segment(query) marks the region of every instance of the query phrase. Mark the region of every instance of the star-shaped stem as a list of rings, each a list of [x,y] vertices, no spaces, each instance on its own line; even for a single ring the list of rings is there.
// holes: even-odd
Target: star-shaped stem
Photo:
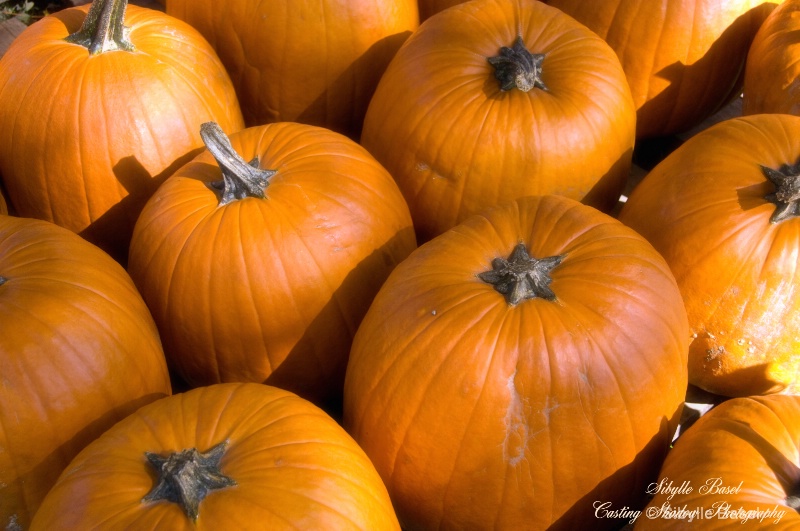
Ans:
[[[784,164],[777,170],[761,165],[761,169],[766,178],[775,185],[775,191],[765,196],[765,199],[775,204],[776,208],[770,219],[770,223],[777,223],[796,216],[800,215],[800,161],[794,165]]]
[[[548,90],[542,79],[542,65],[545,54],[531,54],[519,35],[511,47],[502,46],[500,50],[500,55],[487,58],[488,62],[495,68],[495,77],[499,80],[501,91],[507,91],[516,88],[524,92],[537,88]]]
[[[158,471],[158,482],[148,494],[143,498],[141,502],[153,502],[161,500],[167,500],[178,504],[186,515],[194,522],[198,517],[200,503],[210,491],[236,485],[233,479],[222,474],[218,468],[228,442],[224,441],[203,453],[198,452],[196,448],[187,449],[180,452],[175,452],[166,457],[150,452],[145,452],[146,459]]]
[[[216,122],[208,122],[201,125],[200,135],[208,150],[216,160],[222,172],[222,180],[209,183],[209,186],[220,193],[219,206],[248,197],[265,198],[265,188],[269,185],[269,180],[277,171],[260,169],[257,156],[248,163],[234,150],[229,139]]]
[[[552,280],[550,276],[551,271],[562,262],[564,255],[553,256],[541,259],[531,258],[524,243],[519,243],[514,249],[508,259],[497,257],[492,262],[492,269],[478,274],[479,279],[490,284],[500,293],[504,295],[508,304],[514,306],[526,299],[541,298],[548,300],[555,300],[556,296],[549,286]]]

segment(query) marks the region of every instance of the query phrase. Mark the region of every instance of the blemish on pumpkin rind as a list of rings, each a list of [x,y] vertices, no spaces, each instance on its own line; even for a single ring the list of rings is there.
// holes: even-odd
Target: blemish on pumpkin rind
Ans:
[[[511,466],[516,466],[525,458],[528,447],[529,435],[529,429],[525,412],[527,408],[527,398],[520,395],[515,384],[516,371],[513,372],[507,380],[507,387],[509,391],[509,401],[504,420],[506,431],[506,435],[503,442],[503,459]]]

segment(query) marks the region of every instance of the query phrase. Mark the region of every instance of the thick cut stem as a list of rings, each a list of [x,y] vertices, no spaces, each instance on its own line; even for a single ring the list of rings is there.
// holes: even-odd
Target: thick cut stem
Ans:
[[[551,282],[550,272],[563,261],[564,255],[554,256],[541,259],[531,258],[526,247],[523,243],[519,243],[514,249],[508,259],[497,257],[492,262],[492,269],[478,274],[479,279],[492,285],[497,291],[505,296],[506,302],[513,307],[526,299],[541,298],[548,300],[555,300],[556,296],[549,286]]]
[[[785,164],[776,170],[762,165],[761,169],[766,178],[775,185],[775,191],[765,196],[765,199],[775,204],[776,208],[770,220],[771,223],[777,223],[796,216],[800,215],[800,161],[793,165]]]
[[[224,441],[202,454],[193,448],[173,453],[166,457],[145,451],[146,460],[158,471],[158,482],[148,494],[143,498],[141,502],[152,502],[163,500],[177,503],[188,517],[194,522],[198,519],[199,505],[210,491],[236,485],[235,480],[219,472],[219,464],[228,442]]]
[[[235,200],[240,200],[248,197],[265,198],[265,188],[269,185],[269,179],[277,172],[273,170],[265,170],[258,168],[259,161],[256,157],[248,163],[233,148],[229,139],[218,125],[213,122],[208,122],[201,125],[201,136],[208,150],[214,157],[222,171],[223,180],[210,183],[211,187],[221,193],[219,203],[220,207]]]
[[[524,92],[537,88],[548,90],[542,79],[542,65],[545,54],[531,54],[526,47],[521,37],[519,35],[511,47],[502,47],[499,55],[487,59],[490,64],[495,67],[495,77],[499,80],[501,91],[507,91],[516,88]]]
[[[129,41],[129,28],[123,24],[128,0],[94,0],[80,29],[66,38],[67,42],[78,44],[88,49],[90,55],[116,50],[135,51],[134,45]]]

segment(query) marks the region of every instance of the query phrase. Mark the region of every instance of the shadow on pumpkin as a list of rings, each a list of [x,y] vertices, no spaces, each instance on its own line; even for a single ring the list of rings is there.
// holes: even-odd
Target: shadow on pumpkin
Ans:
[[[341,423],[344,379],[353,338],[372,301],[390,273],[416,246],[413,228],[404,229],[361,261],[348,275],[334,293],[331,300],[324,306],[286,357],[263,383],[291,391],[313,402],[328,412],[336,421]],[[308,372],[321,374],[315,381],[309,381]]]
[[[660,430],[636,456],[632,462],[624,466],[597,484],[595,488],[574,504],[548,527],[548,531],[585,529],[600,530],[617,530],[629,523],[635,511],[642,511],[651,497],[647,492],[649,484],[657,482],[659,473],[669,448],[669,444],[680,420],[683,407],[679,407],[670,420],[663,417]],[[595,505],[608,503],[607,511],[620,510],[627,511],[624,518],[611,518]]]
[[[763,182],[739,188],[736,191],[739,205],[742,210],[747,211],[756,208],[763,207],[765,203],[765,196],[775,192],[775,186],[765,178]]]
[[[159,174],[152,176],[133,155],[120,159],[113,168],[114,176],[128,194],[79,233],[83,238],[96,245],[112,256],[119,263],[126,267],[130,242],[134,226],[146,202],[163,182],[178,169],[202,152],[203,148],[197,148],[175,160]]]
[[[0,489],[0,525],[9,530],[20,529],[28,529],[30,521],[47,493],[52,487],[63,470],[82,449],[116,423],[143,406],[166,396],[159,393],[153,393],[125,403],[117,405],[86,425],[66,441],[61,444],[36,464],[26,468],[21,461],[18,470],[26,470]],[[87,415],[86,411],[81,410],[81,404],[77,404],[72,410],[59,411],[58,415],[71,415],[80,416]],[[42,427],[42,436],[47,438],[47,426],[26,426],[25,430],[38,430]],[[12,516],[16,516],[13,521],[20,527],[7,526]],[[83,400],[91,398],[84,395]],[[6,445],[11,451],[12,445]],[[13,440],[13,435],[7,437]]]
[[[325,127],[347,136],[356,142],[360,140],[361,131],[369,102],[389,62],[406,39],[411,35],[410,30],[386,37],[376,42],[361,55],[326,88],[320,95],[295,117],[283,117],[302,123]],[[351,101],[355,103],[351,106],[338,103]],[[358,85],[353,80],[363,80]],[[298,88],[299,92],[303,90],[302,86]]]
[[[709,48],[705,55],[691,64],[676,61],[656,72],[654,76],[668,82],[667,86],[657,94],[641,104],[637,112],[637,140],[681,133],[685,132],[716,113],[740,95],[743,84],[745,61],[750,44],[758,28],[777,3],[764,3],[741,15],[727,27]],[[726,80],[727,86],[714,87],[714,80]],[[738,60],[722,60],[726,58],[738,58]]]

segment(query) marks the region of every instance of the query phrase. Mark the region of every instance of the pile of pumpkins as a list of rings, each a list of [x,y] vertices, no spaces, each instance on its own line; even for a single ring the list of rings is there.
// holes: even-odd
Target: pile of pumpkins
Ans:
[[[741,520],[795,528],[800,520],[800,294],[800,70],[800,1],[356,0],[350,2],[166,0],[163,13],[115,0],[94,0],[91,5],[57,11],[26,28],[0,60],[0,308],[0,527],[8,530],[151,529],[663,529],[698,521],[702,530]],[[635,145],[690,130],[741,95],[743,114],[702,130],[670,152],[627,194]],[[689,386],[723,397],[723,401],[675,438]]]

